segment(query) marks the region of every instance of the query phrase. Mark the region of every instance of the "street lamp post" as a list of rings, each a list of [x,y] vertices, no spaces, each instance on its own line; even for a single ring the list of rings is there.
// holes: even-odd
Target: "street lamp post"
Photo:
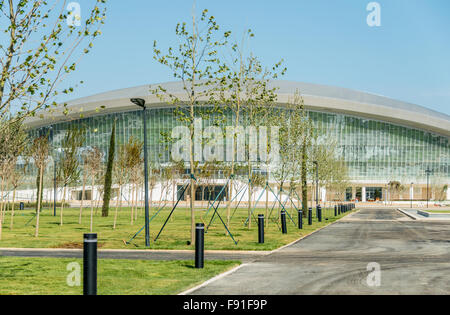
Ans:
[[[145,188],[145,246],[148,247],[150,246],[149,223],[149,210],[148,187],[148,162],[147,143],[147,139],[146,116],[146,111],[145,100],[138,98],[134,98],[130,100],[133,104],[143,108],[142,116],[144,133],[144,166]]]
[[[432,172],[429,168],[428,166],[426,170],[425,171],[425,172],[427,176],[427,209],[429,205],[429,177]]]

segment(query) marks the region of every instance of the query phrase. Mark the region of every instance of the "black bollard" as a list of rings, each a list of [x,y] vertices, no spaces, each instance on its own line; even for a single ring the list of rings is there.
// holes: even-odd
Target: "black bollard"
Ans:
[[[204,224],[202,223],[197,223],[196,225],[195,246],[195,268],[204,268]]]
[[[263,214],[259,214],[258,217],[258,242],[259,244],[263,244],[264,242],[264,216]]]
[[[281,213],[281,222],[282,232],[283,234],[287,234],[286,218],[286,214],[285,210],[282,210]]]
[[[302,210],[298,210],[298,229],[302,229],[303,227],[303,214]]]
[[[204,267],[205,259],[205,225],[202,223],[197,223],[195,226],[195,268],[199,268],[199,269]]]
[[[97,295],[97,233],[84,233],[83,258],[83,295]]]
[[[334,216],[337,216],[337,205],[335,205],[334,208]]]
[[[312,225],[312,207],[309,207],[308,212],[308,225]]]
[[[322,210],[320,205],[318,205],[317,208],[317,212],[318,222],[322,222]]]

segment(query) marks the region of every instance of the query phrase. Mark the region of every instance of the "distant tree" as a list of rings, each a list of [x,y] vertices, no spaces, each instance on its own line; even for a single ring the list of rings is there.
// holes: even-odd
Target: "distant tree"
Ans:
[[[13,230],[14,223],[15,207],[15,203],[16,191],[24,177],[25,177],[26,173],[27,166],[29,162],[29,159],[27,155],[29,154],[29,146],[25,145],[24,150],[21,155],[21,157],[24,161],[24,165],[21,170],[16,168],[18,167],[13,167],[11,171],[11,175],[10,179],[13,192],[12,199],[11,215],[10,224],[10,230]]]
[[[393,180],[388,183],[389,190],[392,197],[391,196],[391,201],[394,199],[400,199],[399,193],[400,194],[403,190],[404,192],[405,187],[402,185],[400,181],[396,180]]]
[[[133,188],[131,189],[134,194],[133,201],[131,207],[131,224],[133,224],[133,216],[137,216],[137,202],[137,197],[138,187],[142,180],[142,169],[143,161],[142,157],[143,149],[143,142],[131,136],[128,142],[125,147],[125,167],[128,171],[130,180],[130,183]]]
[[[42,188],[44,173],[45,168],[48,160],[49,154],[49,142],[47,136],[40,136],[33,141],[32,149],[31,149],[34,162],[38,170],[39,176],[39,192],[42,192]],[[38,193],[37,206],[36,218],[35,237],[38,237],[39,233],[39,223],[41,208],[42,197],[42,193]]]
[[[264,67],[260,60],[251,53],[246,52],[246,42],[255,35],[251,30],[247,30],[241,43],[234,43],[231,47],[231,60],[228,60],[225,65],[225,74],[221,80],[221,98],[220,103],[222,104],[233,113],[234,117],[232,132],[233,140],[231,156],[231,174],[235,175],[236,154],[239,154],[237,146],[237,136],[244,131],[239,128],[243,126],[254,128],[257,128],[262,125],[267,126],[267,116],[270,112],[276,98],[276,88],[268,88],[269,80],[277,77],[285,73],[286,69],[278,71],[282,64],[282,60],[274,65],[270,71]],[[253,167],[255,163],[251,159],[250,149],[248,146],[245,155],[245,164],[247,167],[247,180],[253,177]],[[252,181],[250,180],[248,192],[248,216],[250,216],[253,187]],[[227,223],[230,224],[230,218],[231,198],[228,198],[227,205]],[[234,181],[232,176],[229,182],[229,190],[232,191]],[[251,219],[247,227],[251,227]]]
[[[80,174],[80,162],[78,158],[79,149],[81,148],[85,140],[85,137],[83,129],[72,127],[67,130],[67,131],[65,136],[61,144],[61,153],[59,161],[59,170],[57,176],[59,180],[63,187],[63,193],[61,205],[60,216],[60,225],[63,226],[63,213],[66,195],[66,191],[67,187],[75,183],[79,180]]]
[[[159,63],[169,68],[175,78],[181,80],[187,101],[181,99],[175,95],[168,93],[161,85],[151,91],[164,102],[176,105],[175,114],[178,120],[186,125],[189,129],[189,147],[187,152],[191,176],[190,185],[191,237],[191,244],[194,244],[195,232],[195,178],[197,172],[194,154],[194,127],[196,115],[206,115],[217,109],[210,106],[216,104],[216,96],[219,87],[217,79],[223,71],[224,67],[220,60],[218,49],[226,44],[230,32],[219,33],[219,27],[214,16],[209,16],[207,10],[203,10],[199,21],[196,17],[194,12],[192,19],[192,28],[188,27],[186,23],[178,23],[174,32],[179,40],[179,45],[174,50],[171,46],[166,54],[162,53],[154,41],[154,59]],[[203,105],[203,110],[196,110]]]
[[[127,180],[129,176],[129,169],[127,168],[126,151],[125,144],[121,144],[118,151],[116,163],[114,164],[113,171],[114,176],[116,180],[115,180],[118,186],[118,194],[116,202],[115,212],[113,225],[113,229],[115,229],[117,220],[118,210],[121,206],[122,196],[122,187]]]
[[[99,174],[101,173],[103,154],[101,150],[96,147],[87,149],[86,156],[85,155],[86,171],[90,175],[91,179],[91,201],[90,224],[90,232],[94,231],[93,230],[93,225],[94,203],[94,195],[95,183]]]
[[[9,182],[13,187],[13,202],[14,202],[16,183],[13,179],[18,177],[15,173],[16,163],[18,158],[27,148],[28,139],[23,127],[22,120],[17,120],[13,122],[4,117],[0,117],[0,197],[0,240],[1,238],[1,232],[6,210],[6,198],[8,189],[7,187]],[[14,204],[13,204],[12,213],[14,212]]]
[[[109,213],[109,207],[111,196],[112,177],[112,173],[115,157],[115,140],[116,120],[114,120],[110,138],[110,142],[108,150],[108,157],[106,169],[104,186],[103,193],[102,217],[108,217]]]
[[[88,174],[87,170],[86,151],[84,151],[81,155],[81,163],[83,167],[82,172],[82,184],[81,199],[80,203],[79,220],[79,224],[83,223],[82,222],[82,213],[83,205],[85,197],[85,190],[86,182]]]

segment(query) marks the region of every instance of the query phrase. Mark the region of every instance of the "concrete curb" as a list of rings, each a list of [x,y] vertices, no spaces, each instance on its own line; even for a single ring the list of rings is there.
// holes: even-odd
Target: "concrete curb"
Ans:
[[[398,208],[397,210],[409,217],[418,222],[433,222],[450,223],[450,218],[449,218],[443,217],[445,218],[434,217],[428,213],[422,217],[413,215],[414,214],[409,213],[402,209]],[[424,211],[416,210],[419,212],[423,212]]]
[[[187,295],[199,289],[228,275],[233,273],[239,269],[243,267],[248,265],[250,263],[245,263],[237,266],[212,278],[192,288],[186,290],[176,295]]]
[[[398,208],[397,209],[398,211],[410,218],[414,220],[418,220],[418,218],[407,212],[402,209]]]

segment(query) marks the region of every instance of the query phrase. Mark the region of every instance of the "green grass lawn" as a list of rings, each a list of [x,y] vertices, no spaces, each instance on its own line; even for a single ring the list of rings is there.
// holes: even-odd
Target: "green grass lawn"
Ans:
[[[0,247],[35,248],[82,248],[83,233],[89,233],[90,209],[83,209],[82,224],[78,224],[79,208],[66,208],[64,212],[64,224],[60,227],[59,208],[56,217],[53,216],[53,210],[45,209],[41,212],[39,238],[34,238],[35,225],[34,210],[16,211],[13,230],[10,229],[10,213],[6,213]],[[279,217],[277,208],[273,210],[272,216],[265,229],[265,244],[257,244],[257,224],[253,219],[251,229],[243,225],[247,215],[247,209],[237,209],[233,217],[229,228],[234,238],[238,242],[237,246],[226,232],[220,220],[217,216],[205,235],[205,250],[272,250],[289,243],[317,229],[335,221],[343,216],[334,217],[334,210],[330,208],[323,213],[323,222],[319,223],[315,217],[312,225],[308,227],[306,217],[303,221],[304,229],[298,230],[295,209],[289,210],[296,226],[287,218],[288,234],[283,235],[280,230],[278,222],[271,220]],[[123,242],[130,240],[135,233],[143,227],[144,221],[143,209],[139,210],[138,220],[131,226],[130,219],[130,208],[123,208],[119,210],[118,223],[115,231],[113,228],[114,208],[112,208],[108,217],[101,217],[101,208],[94,217],[94,232],[98,233],[99,243],[99,248],[112,249],[145,249],[144,230],[127,246]],[[185,208],[178,208],[155,243],[154,240],[171,209],[166,207],[150,222],[151,249],[193,249],[193,245],[188,246],[187,242],[190,238],[190,211]],[[210,221],[213,210],[206,216],[206,211],[198,209],[196,213],[196,223],[204,222],[206,227]],[[226,209],[219,209],[220,216],[226,221]],[[264,214],[266,209],[257,209],[254,213],[256,218],[259,213]],[[150,218],[156,213],[156,209],[151,209]]]
[[[133,260],[100,260],[98,262],[98,294],[103,295],[113,294],[128,295],[142,294],[147,295],[163,295],[176,294],[203,282],[216,275],[237,266],[240,262],[232,261],[205,261],[205,269],[195,269],[192,261],[155,261]],[[82,259],[33,258],[0,257],[0,295],[77,295],[82,294],[83,283],[79,286],[68,286],[67,278],[72,270],[67,271],[67,265],[72,262],[80,263],[82,275]]]

